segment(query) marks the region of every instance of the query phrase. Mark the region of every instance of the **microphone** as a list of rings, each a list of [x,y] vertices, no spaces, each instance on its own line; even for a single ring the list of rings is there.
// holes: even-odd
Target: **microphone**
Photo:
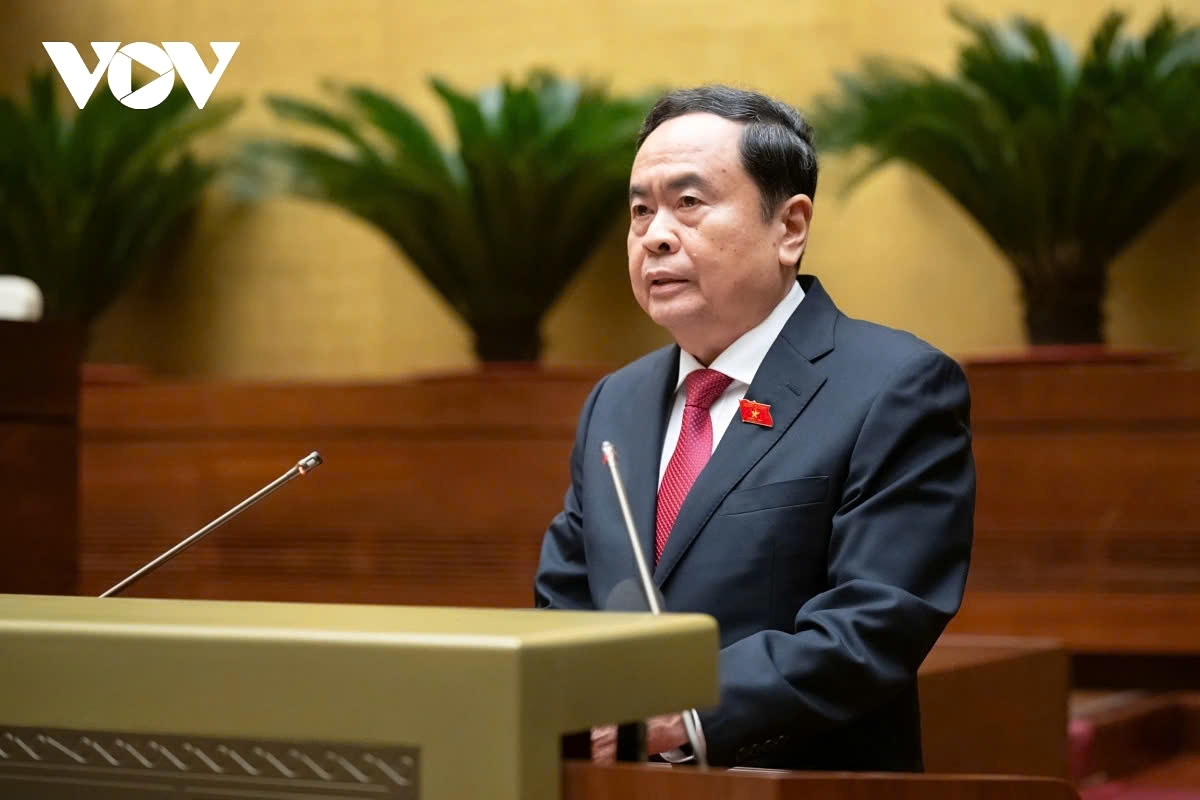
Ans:
[[[313,451],[278,478],[168,550],[100,595],[101,598],[114,596],[142,577],[154,570],[191,546],[208,534],[293,479],[308,473],[324,462],[318,451]]]
[[[665,604],[661,594],[653,583],[640,542],[619,471],[615,449],[611,442],[605,440],[601,446],[604,463],[608,466],[622,512],[632,551],[636,562],[642,597],[645,605],[653,615],[662,615]],[[695,709],[687,709],[680,714],[696,762],[702,770],[708,767],[706,748],[699,733],[700,729],[698,714]],[[626,607],[632,602],[632,578],[617,584],[609,594],[608,602]]]
[[[645,592],[637,579],[627,578],[614,586],[607,597],[604,606],[606,611],[627,612],[649,612],[650,608],[646,600]],[[664,606],[665,602],[655,586],[653,587],[655,596],[660,608]]]

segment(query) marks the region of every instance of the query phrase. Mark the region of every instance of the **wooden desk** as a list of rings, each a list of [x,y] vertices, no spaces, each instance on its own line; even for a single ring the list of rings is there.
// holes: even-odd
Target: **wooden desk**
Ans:
[[[1077,800],[1079,794],[1065,781],[1055,779],[1003,776],[866,774],[862,773],[809,773],[755,770],[713,770],[703,773],[691,768],[674,768],[667,766],[622,764],[602,766],[569,761],[563,767],[563,800],[767,800],[867,800],[872,797],[892,800]]]
[[[1070,674],[1068,650],[1053,640],[1012,637],[946,635],[937,643],[919,672],[922,733],[926,768],[928,772],[1028,775],[1066,778],[1070,776],[1067,735]]]

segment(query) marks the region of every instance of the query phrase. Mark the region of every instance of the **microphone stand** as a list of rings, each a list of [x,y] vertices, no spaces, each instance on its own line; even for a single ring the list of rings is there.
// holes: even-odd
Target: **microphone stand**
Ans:
[[[324,462],[318,451],[313,451],[278,478],[168,550],[101,594],[100,598],[115,596],[142,577],[148,574],[190,547],[211,532],[292,480],[308,473]]]
[[[601,446],[605,463],[609,468],[624,519],[625,525],[635,560],[643,593],[652,615],[661,615],[663,611],[658,592],[653,583],[640,542],[618,467],[615,449],[611,442],[605,440]],[[681,718],[697,764],[702,769],[708,768],[706,747],[700,735],[699,716],[694,708],[681,711]],[[639,733],[644,739],[644,725],[639,725]],[[618,758],[621,754],[621,740],[618,736]],[[639,750],[644,759],[644,740]]]

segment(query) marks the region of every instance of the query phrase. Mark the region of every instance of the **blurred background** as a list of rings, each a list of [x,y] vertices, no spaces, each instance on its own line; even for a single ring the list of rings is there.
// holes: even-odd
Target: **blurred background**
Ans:
[[[1091,0],[946,4],[929,0],[583,3],[450,0],[435,4],[316,0],[82,0],[73,3],[12,0],[0,8],[0,310],[0,559],[0,591],[96,594],[318,448],[329,464],[132,589],[138,596],[526,607],[543,528],[561,504],[576,416],[595,379],[669,340],[635,305],[625,269],[625,192],[636,127],[659,90],[715,81],[764,91],[812,115],[822,166],[805,272],[816,274],[845,313],[909,330],[962,361],[971,381],[980,479],[976,550],[965,608],[928,666],[927,733],[933,769],[1063,775],[1096,796],[1200,787],[1200,487],[1200,33],[1200,0],[1116,5]],[[89,72],[98,62],[89,42],[190,42],[209,71],[218,62],[209,42],[239,43],[202,110],[177,73],[170,98],[151,110],[120,105],[104,76],[80,111],[42,42],[71,42]],[[157,77],[134,58],[134,82]]]
[[[0,79],[8,97],[23,89],[28,69],[51,67],[41,41],[74,41],[91,65],[90,41],[182,40],[196,43],[211,68],[210,40],[242,42],[213,98],[242,98],[246,104],[219,139],[281,129],[263,101],[267,92],[320,100],[322,79],[365,84],[401,99],[441,136],[451,131],[447,110],[427,84],[433,74],[469,91],[546,66],[566,77],[593,76],[621,94],[717,80],[762,89],[806,109],[819,95],[836,91],[835,73],[858,68],[865,57],[883,55],[949,72],[967,35],[948,16],[946,3],[920,0],[896,4],[857,0],[832,5],[794,2],[606,4],[449,2],[432,5],[384,2],[149,3],[87,0],[69,5],[18,1],[5,4]],[[205,211],[198,232],[153,293],[132,291],[98,319],[89,354],[99,361],[142,365],[159,374],[258,379],[383,379],[472,365],[472,339],[465,324],[373,227],[320,204],[282,200],[240,215],[219,195]],[[836,191],[850,174],[844,159],[824,158],[808,264],[848,313],[909,329],[952,354],[969,354],[1023,345],[1019,287],[994,244],[927,179],[911,170],[890,167],[845,200]],[[1200,276],[1190,260],[1199,236],[1187,223],[1200,209],[1195,192],[1161,215],[1113,264],[1107,333],[1115,345],[1196,351],[1200,346]],[[633,303],[624,271],[623,233],[619,221],[550,309],[545,324],[547,365],[620,363],[666,341]],[[1084,46],[1111,6],[1087,2],[977,3],[968,8],[991,19],[1028,12],[1077,48]],[[1129,34],[1143,33],[1163,8],[1153,3],[1129,3]],[[1170,4],[1186,22],[1200,13],[1195,1]]]

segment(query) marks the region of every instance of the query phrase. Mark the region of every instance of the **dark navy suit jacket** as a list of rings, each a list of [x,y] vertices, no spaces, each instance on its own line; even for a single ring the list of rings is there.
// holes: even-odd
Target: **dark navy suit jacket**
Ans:
[[[743,423],[736,415],[684,502],[654,574],[668,611],[708,613],[720,624],[720,703],[699,712],[712,764],[796,769],[920,771],[922,767],[916,675],[919,666],[961,604],[972,543],[975,479],[969,422],[969,392],[964,373],[953,359],[909,334],[846,317],[812,276],[799,277],[806,296],[766,355],[745,397],[771,406],[772,428]],[[618,502],[600,450],[603,440],[613,441],[648,564],[652,564],[658,468],[678,370],[678,347],[669,345],[607,376],[594,387],[581,413],[564,507],[546,531],[535,581],[535,606],[560,609],[601,609],[614,585],[637,574]]]

